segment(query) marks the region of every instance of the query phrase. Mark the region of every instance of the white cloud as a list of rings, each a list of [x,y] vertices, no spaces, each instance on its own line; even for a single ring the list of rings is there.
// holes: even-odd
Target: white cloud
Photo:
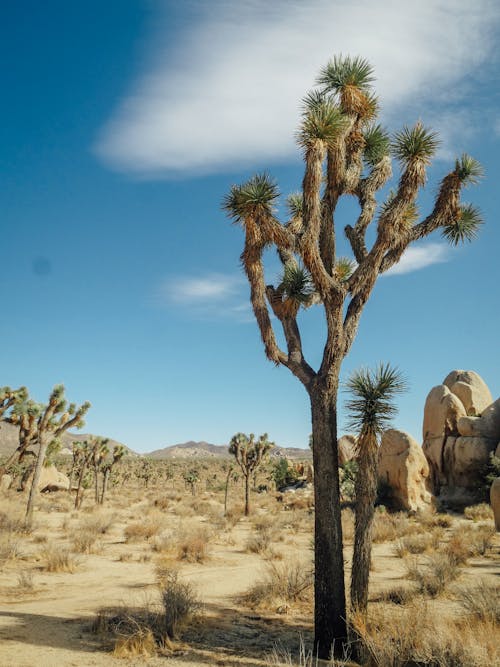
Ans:
[[[142,67],[143,72],[102,131],[94,149],[111,167],[145,175],[210,171],[257,162],[264,165],[286,160],[297,153],[292,137],[297,124],[299,100],[312,85],[319,68],[336,52],[359,54],[369,59],[375,67],[385,120],[394,120],[400,112],[409,112],[408,123],[426,111],[431,103],[444,109],[462,99],[478,67],[490,59],[499,15],[495,0],[435,0],[405,1],[295,0],[255,0],[243,3],[216,0],[195,3],[197,14],[191,24],[179,32],[176,43],[165,46],[166,18],[159,15],[151,42],[151,56]]]
[[[192,304],[196,302],[200,302],[204,303],[224,300],[236,294],[240,288],[242,280],[234,276],[213,273],[200,277],[186,277],[169,279],[164,282],[160,289],[160,294],[169,301]]]
[[[417,246],[411,246],[406,250],[398,264],[394,266],[382,275],[389,276],[399,275],[416,271],[438,263],[442,263],[448,261],[449,257],[449,247],[443,244],[437,243],[426,243],[428,244]]]

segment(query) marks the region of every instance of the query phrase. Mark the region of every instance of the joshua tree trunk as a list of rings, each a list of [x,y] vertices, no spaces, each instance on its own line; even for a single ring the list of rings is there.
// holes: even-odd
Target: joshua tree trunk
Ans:
[[[48,443],[47,438],[41,435],[40,439],[38,456],[37,456],[33,478],[30,491],[25,519],[25,524],[26,528],[31,528],[32,524],[34,505],[37,494],[42,470]]]
[[[77,489],[75,499],[75,509],[79,509],[83,498],[83,490],[82,486],[86,470],[86,466],[84,462],[82,462],[82,466],[79,472]]]
[[[244,512],[245,516],[248,516],[250,512],[249,489],[250,478],[249,475],[245,475],[244,480],[245,478],[245,505]]]
[[[103,479],[101,491],[100,502],[101,506],[104,503],[105,495],[107,488],[110,472],[109,468],[106,468],[103,474]]]
[[[378,466],[378,449],[375,435],[366,437],[361,434],[360,439],[362,443],[358,459],[358,472],[355,483],[355,534],[353,558],[353,565],[351,579],[351,608],[365,615],[367,610],[368,596],[368,584],[371,559],[372,531],[377,490]]]
[[[98,465],[95,461],[94,464],[94,483],[95,503],[99,505],[99,482],[98,469]]]
[[[314,655],[327,658],[331,652],[342,655],[344,643],[347,636],[345,600],[344,566],[343,559],[337,444],[337,415],[336,411],[337,389],[336,385],[328,392],[321,386],[313,387],[310,393],[312,421],[314,480],[315,514],[315,628]]]

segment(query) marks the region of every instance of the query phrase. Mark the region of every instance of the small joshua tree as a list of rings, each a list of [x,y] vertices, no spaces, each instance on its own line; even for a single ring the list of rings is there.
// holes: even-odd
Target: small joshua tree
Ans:
[[[104,504],[105,495],[107,490],[108,482],[112,472],[113,467],[121,461],[126,454],[126,448],[122,445],[115,445],[110,459],[108,455],[108,457],[101,466],[102,475],[103,477],[102,482],[101,493],[99,499],[100,504]]]
[[[341,366],[355,339],[361,315],[380,275],[396,264],[410,246],[436,232],[453,245],[474,240],[482,221],[478,208],[460,201],[461,189],[478,181],[483,171],[478,162],[466,154],[459,157],[437,188],[433,209],[421,219],[416,201],[426,181],[426,172],[439,143],[437,135],[419,122],[391,135],[377,122],[379,104],[372,88],[374,79],[372,66],[361,57],[334,57],[320,72],[316,88],[305,97],[297,141],[303,152],[305,166],[301,192],[288,196],[288,221],[279,221],[275,210],[280,193],[274,180],[268,174],[257,174],[241,185],[234,185],[224,200],[224,210],[245,232],[244,248],[241,259],[250,287],[250,299],[268,360],[289,369],[309,394],[312,421],[315,506],[315,621],[314,656],[328,660],[333,645],[336,654],[343,655],[347,635],[337,436],[337,398]],[[324,353],[316,369],[305,358],[297,317],[300,308],[320,304],[324,310],[326,329]],[[283,265],[283,273],[277,286],[266,284],[263,257],[265,250],[274,246]],[[356,199],[360,212],[352,224],[343,224],[338,205],[343,197]],[[377,197],[392,177],[392,155],[399,164],[399,182],[378,205]],[[346,258],[338,255],[338,240],[341,223],[353,257]],[[275,331],[275,321],[281,326],[286,348],[281,349]]]
[[[250,478],[263,461],[267,453],[275,445],[268,440],[267,434],[262,434],[256,442],[254,434],[247,436],[242,433],[238,433],[232,437],[229,447],[229,453],[233,455],[243,474],[245,482],[245,516],[248,516],[250,512],[249,491]]]
[[[199,470],[193,468],[188,470],[184,472],[183,477],[186,486],[189,487],[193,496],[196,495],[196,486],[200,480]]]
[[[39,448],[27,506],[25,522],[27,527],[31,527],[33,515],[34,503],[38,491],[38,487],[48,445],[53,440],[58,440],[62,433],[72,427],[81,428],[84,424],[83,418],[90,407],[90,402],[85,402],[79,408],[73,403],[68,404],[64,394],[65,390],[63,385],[56,385],[52,391],[47,405],[40,406],[40,411],[36,423],[36,440]]]
[[[346,406],[350,419],[348,428],[358,432],[356,443],[358,468],[354,483],[355,491],[355,532],[353,561],[351,579],[351,607],[366,616],[368,597],[368,588],[372,541],[372,527],[377,493],[379,437],[397,411],[394,402],[395,395],[405,390],[406,384],[398,370],[386,365],[380,365],[373,371],[363,369],[352,373],[344,385],[350,396]]]

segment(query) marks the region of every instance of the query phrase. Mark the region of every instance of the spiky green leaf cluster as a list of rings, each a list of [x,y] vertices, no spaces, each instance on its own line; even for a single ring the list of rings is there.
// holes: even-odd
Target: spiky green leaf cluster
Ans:
[[[302,216],[303,206],[303,195],[299,192],[289,194],[286,200],[286,205],[288,214],[292,218],[297,218]]]
[[[335,263],[335,273],[338,279],[342,282],[348,280],[353,273],[357,265],[356,262],[348,257],[339,257]]]
[[[390,154],[390,137],[386,130],[379,124],[375,124],[366,129],[363,134],[365,141],[365,146],[363,156],[366,163],[371,166],[374,166],[379,163],[382,158]]]
[[[288,263],[284,268],[282,279],[280,285],[280,290],[287,298],[292,300],[299,304],[303,305],[307,305],[314,290],[314,286],[310,275],[304,267],[294,263]]]
[[[318,84],[324,86],[325,91],[333,91],[338,92],[348,85],[357,87],[361,91],[368,93],[372,83],[375,79],[373,75],[373,68],[367,60],[358,56],[353,57],[338,55],[331,60],[321,69],[317,80]]]
[[[471,242],[477,238],[480,226],[484,223],[479,209],[471,204],[465,204],[461,206],[460,216],[458,220],[447,225],[442,230],[442,237],[446,239],[451,245],[456,245],[467,241]]]
[[[467,154],[464,153],[460,158],[456,160],[455,171],[463,184],[466,185],[472,185],[477,184],[484,174],[483,166],[475,159]]]
[[[263,213],[272,214],[274,201],[279,197],[279,191],[276,183],[267,172],[255,175],[245,183],[241,185],[233,185],[229,193],[224,198],[222,207],[235,222],[239,222],[249,215],[259,213]]]
[[[399,132],[395,134],[392,143],[392,153],[402,164],[406,165],[414,160],[418,160],[427,165],[435,153],[440,143],[437,133],[425,127],[421,123],[417,123],[412,129],[406,126]]]
[[[387,364],[379,364],[374,370],[364,369],[353,372],[344,384],[344,389],[352,396],[345,403],[349,418],[348,428],[359,432],[380,433],[386,428],[397,411],[394,401],[396,395],[406,390],[407,384],[399,370]]]
[[[333,146],[347,126],[347,120],[338,107],[329,101],[325,101],[308,110],[304,115],[302,124],[297,134],[297,140],[300,146],[307,148],[319,140],[328,146]]]

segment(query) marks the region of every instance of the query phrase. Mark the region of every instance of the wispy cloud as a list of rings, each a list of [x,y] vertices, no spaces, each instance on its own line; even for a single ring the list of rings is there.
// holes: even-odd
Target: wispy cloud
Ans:
[[[210,171],[251,163],[269,164],[289,159],[296,154],[292,136],[297,123],[299,100],[313,83],[319,68],[335,53],[361,54],[372,62],[378,77],[377,89],[381,97],[385,119],[393,122],[403,115],[408,123],[434,109],[446,110],[463,99],[477,69],[491,58],[499,15],[496,0],[422,0],[418,3],[362,0],[354,3],[347,0],[274,1],[254,0],[243,3],[214,0],[210,3],[196,2],[193,21],[176,35],[178,41],[165,47],[167,29],[165,17],[157,17],[155,33],[150,38],[150,56],[142,66],[142,73],[99,136],[94,149],[111,167],[144,175]]]
[[[167,306],[183,310],[193,316],[204,319],[209,318],[228,318],[238,321],[248,321],[251,315],[248,300],[245,280],[240,276],[216,273],[211,273],[200,276],[176,276],[164,280],[157,291],[155,303],[162,307]]]
[[[427,243],[427,244],[415,247],[411,246],[407,249],[398,264],[387,271],[384,275],[389,276],[399,275],[420,270],[432,265],[448,261],[449,257],[449,247],[440,243]]]

